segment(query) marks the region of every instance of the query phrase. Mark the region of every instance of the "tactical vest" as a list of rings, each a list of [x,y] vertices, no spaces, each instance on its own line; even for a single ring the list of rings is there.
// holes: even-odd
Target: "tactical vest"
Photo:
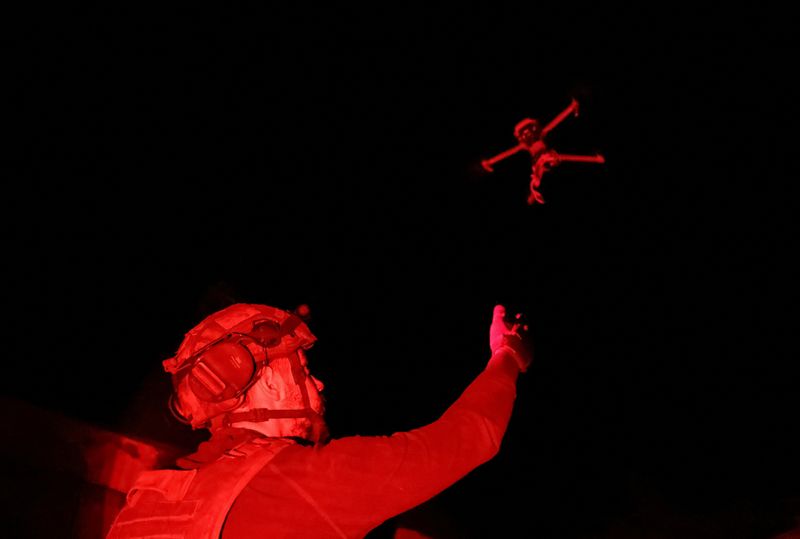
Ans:
[[[283,440],[256,439],[228,451],[218,460],[199,469],[187,470],[161,470],[144,472],[140,475],[127,495],[126,504],[115,520],[106,539],[127,539],[155,537],[166,539],[219,539],[225,519],[237,496],[252,478],[280,451],[294,442]]]

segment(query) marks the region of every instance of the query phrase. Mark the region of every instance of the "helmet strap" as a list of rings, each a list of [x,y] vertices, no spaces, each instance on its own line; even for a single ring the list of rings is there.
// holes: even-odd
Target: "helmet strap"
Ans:
[[[261,408],[240,412],[229,412],[211,419],[212,428],[229,427],[234,423],[245,422],[264,422],[274,419],[303,418],[311,419],[317,415],[311,407],[308,391],[306,385],[307,376],[297,351],[294,351],[289,357],[293,381],[300,389],[303,405],[303,409],[274,410],[265,408]]]

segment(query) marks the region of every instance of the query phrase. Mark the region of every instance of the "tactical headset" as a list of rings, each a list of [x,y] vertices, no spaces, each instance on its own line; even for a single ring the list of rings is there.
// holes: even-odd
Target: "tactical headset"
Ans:
[[[294,334],[294,330],[304,323],[297,315],[284,311],[287,315],[282,322],[265,318],[255,318],[248,331],[229,331],[201,348],[179,363],[174,359],[165,361],[165,368],[173,374],[173,385],[176,391],[171,395],[169,407],[174,416],[181,422],[194,425],[176,406],[175,400],[178,387],[186,380],[186,385],[199,402],[217,406],[227,401],[235,401],[225,409],[231,410],[239,406],[245,393],[257,382],[261,368],[275,358],[289,357],[294,382],[299,386],[305,408],[298,410],[279,410],[257,409],[236,413],[220,411],[221,418],[213,417],[208,418],[214,423],[221,422],[225,427],[236,421],[265,421],[275,418],[298,417],[310,417],[315,413],[311,409],[305,381],[307,376],[297,351],[300,346],[286,345],[283,341],[285,336]]]

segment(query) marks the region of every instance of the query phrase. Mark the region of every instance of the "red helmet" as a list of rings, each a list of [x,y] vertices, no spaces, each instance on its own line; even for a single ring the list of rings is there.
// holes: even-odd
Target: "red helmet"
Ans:
[[[316,339],[301,318],[293,313],[264,305],[239,303],[232,305],[208,316],[186,334],[175,356],[162,362],[165,370],[172,374],[172,382],[175,391],[171,400],[171,408],[178,418],[197,428],[206,426],[210,419],[228,412],[240,405],[246,392],[255,382],[262,366],[277,358],[290,356],[300,349],[306,350],[312,347]]]

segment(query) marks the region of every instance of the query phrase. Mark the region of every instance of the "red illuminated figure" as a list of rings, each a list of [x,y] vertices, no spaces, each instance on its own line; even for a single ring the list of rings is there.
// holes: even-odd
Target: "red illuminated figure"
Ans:
[[[517,145],[491,158],[482,161],[482,167],[492,173],[494,164],[522,150],[526,150],[532,158],[532,169],[528,204],[544,203],[544,199],[538,190],[543,174],[562,162],[604,163],[604,157],[599,154],[591,156],[583,155],[561,154],[547,147],[544,140],[547,135],[567,117],[571,114],[578,116],[578,103],[574,98],[568,107],[542,129],[539,120],[527,118],[521,121],[515,126],[514,134],[518,141]]]
[[[323,384],[310,374],[306,353],[317,340],[299,314],[262,305],[235,304],[211,315],[187,333],[175,356],[162,363],[173,379],[173,413],[196,429],[209,429],[212,436],[193,453],[178,459],[174,468],[143,472],[136,480],[107,537],[112,538],[159,537],[211,538],[340,538],[363,537],[381,523],[430,499],[497,454],[512,411],[518,374],[527,370],[533,356],[518,318],[507,323],[503,305],[495,306],[489,331],[489,347],[492,353],[485,368],[437,421],[413,430],[386,436],[354,436],[330,439],[324,418]],[[366,371],[362,383],[376,383]]]

